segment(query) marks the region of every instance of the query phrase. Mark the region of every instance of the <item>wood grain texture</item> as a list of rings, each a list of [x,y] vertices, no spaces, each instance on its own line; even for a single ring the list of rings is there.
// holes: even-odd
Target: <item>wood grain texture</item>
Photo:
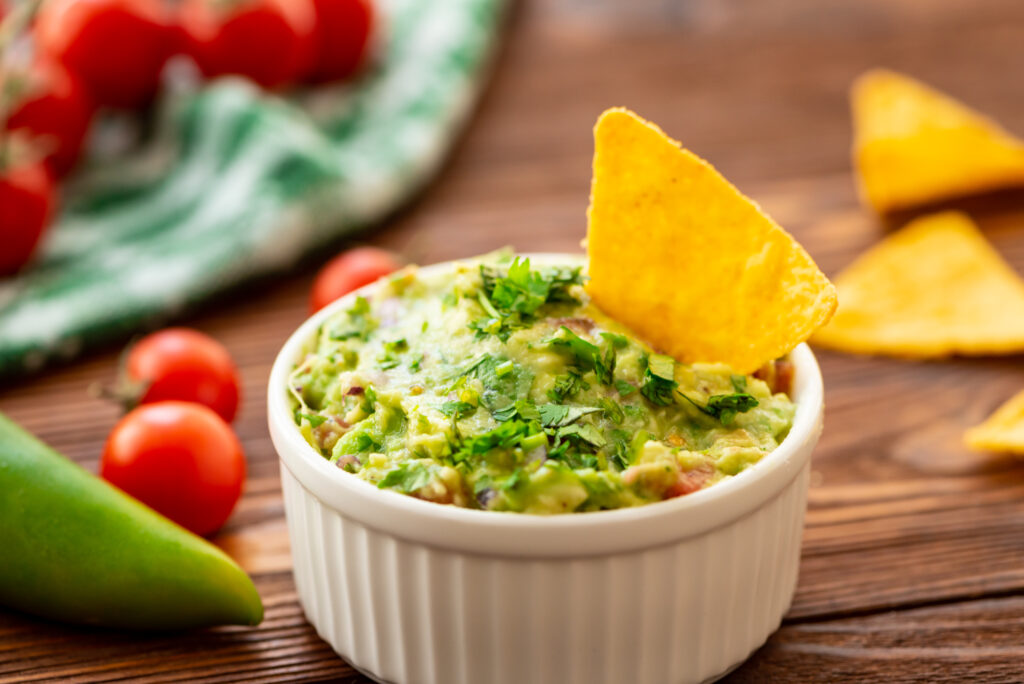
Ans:
[[[1024,5],[1015,0],[869,0],[757,2],[750,0],[534,0],[518,7],[492,86],[468,135],[440,180],[421,201],[374,236],[372,242],[402,250],[421,263],[463,257],[508,244],[531,251],[577,250],[584,231],[593,120],[604,107],[626,103],[704,156],[800,239],[828,273],[833,273],[891,228],[859,209],[849,173],[846,87],[859,70],[880,64],[907,71],[962,98],[1024,134],[1024,89],[1012,75],[1024,73]],[[1024,356],[921,363],[820,353],[826,384],[826,429],[815,457],[800,579],[795,602],[781,630],[729,681],[1021,681],[1024,670],[1024,463],[966,452],[959,434],[1024,385]],[[245,497],[216,541],[252,573],[267,606],[267,620],[257,629],[218,629],[187,635],[140,635],[65,627],[0,610],[0,681],[366,681],[335,656],[306,623],[294,595],[276,459],[266,430],[263,407],[266,378],[278,347],[304,316],[314,264],[294,277],[260,284],[185,321],[223,340],[240,365],[246,397],[236,426],[251,465]],[[116,350],[0,391],[0,409],[61,451],[92,470],[118,411],[87,394],[88,384],[114,376]],[[964,202],[987,235],[1017,270],[1024,270],[1024,192]]]

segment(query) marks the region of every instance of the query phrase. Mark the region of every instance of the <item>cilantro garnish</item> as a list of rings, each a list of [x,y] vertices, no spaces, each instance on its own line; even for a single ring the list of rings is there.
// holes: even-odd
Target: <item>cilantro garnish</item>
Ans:
[[[360,453],[381,452],[383,448],[381,444],[376,441],[367,433],[359,433],[355,435],[352,447],[354,451]]]
[[[580,391],[589,389],[590,385],[583,379],[581,374],[575,369],[570,369],[567,373],[557,378],[554,386],[548,390],[547,395],[553,402],[560,403],[573,396]]]
[[[577,302],[568,292],[570,286],[582,283],[581,269],[557,268],[531,271],[529,260],[516,257],[505,272],[491,266],[481,264],[480,269],[483,286],[476,297],[487,316],[472,322],[470,326],[480,338],[493,333],[504,342],[515,330],[526,326],[533,322],[539,309],[548,302]]]
[[[442,404],[438,409],[442,413],[446,416],[457,420],[472,414],[477,407],[467,402],[459,401],[449,401]]]
[[[541,424],[545,427],[559,427],[566,426],[574,422],[584,415],[600,411],[602,409],[589,407],[575,407],[556,404],[543,404],[537,407]]]
[[[618,403],[606,397],[602,397],[597,402],[604,415],[608,420],[617,425],[621,425],[625,417],[623,409]]]
[[[316,428],[323,424],[327,419],[327,417],[320,415],[300,412],[297,409],[295,413],[296,421],[298,423],[300,418],[305,418],[309,423],[312,428]]]
[[[517,420],[509,420],[490,431],[463,440],[453,455],[453,462],[458,463],[464,461],[472,456],[486,454],[494,449],[511,449],[521,445],[524,441],[539,433],[542,438],[544,436],[537,425]]]
[[[367,414],[371,414],[375,412],[375,406],[377,398],[377,394],[372,386],[367,386],[364,390],[363,400],[360,407],[363,412]]]
[[[377,321],[370,316],[370,307],[369,302],[365,297],[357,296],[353,306],[346,311],[351,326],[347,329],[331,331],[327,336],[334,341],[341,341],[356,338],[366,341],[369,337],[370,332],[376,327]]]
[[[747,377],[743,375],[731,374],[730,380],[735,392],[740,393],[746,392],[747,386]]]
[[[709,397],[707,404],[703,406],[684,394],[680,394],[702,412],[717,419],[725,426],[731,425],[738,413],[744,413],[759,405],[758,400],[750,394],[739,392],[731,394],[713,395]]]
[[[392,488],[404,493],[411,493],[429,484],[432,478],[430,466],[419,461],[405,462],[389,471],[377,486],[381,488]]]
[[[398,366],[400,362],[396,355],[408,350],[408,344],[405,338],[401,338],[396,340],[384,342],[382,346],[384,353],[378,357],[378,364],[381,369],[387,370]]]
[[[631,436],[628,431],[620,429],[614,429],[610,434],[613,446],[610,460],[617,466],[620,471],[630,467],[632,454],[631,441]]]
[[[678,384],[674,379],[674,361],[670,356],[651,354],[646,360],[643,382],[640,388],[641,394],[654,404],[660,406],[667,406],[673,403],[673,394]]]
[[[600,382],[607,385],[612,383],[615,364],[615,343],[611,341],[603,353],[598,346],[582,338],[564,325],[559,330],[561,336],[552,338],[549,342],[552,346],[568,350],[573,356],[575,364],[582,372],[593,370],[597,376]]]
[[[625,335],[609,332],[601,332],[600,334],[602,338],[609,342],[614,348],[618,349],[625,348],[628,344],[628,339]]]
[[[618,393],[622,396],[627,396],[631,394],[637,390],[635,386],[623,380],[617,380],[613,383]]]
[[[744,413],[759,405],[758,400],[748,393],[735,393],[727,395],[715,395],[710,397],[706,408],[708,412],[716,417],[725,425],[731,424],[737,413]]]
[[[470,372],[478,378],[483,386],[481,402],[498,421],[510,420],[515,414],[517,401],[527,399],[534,375],[526,368],[509,359],[492,355],[486,355],[473,364]]]

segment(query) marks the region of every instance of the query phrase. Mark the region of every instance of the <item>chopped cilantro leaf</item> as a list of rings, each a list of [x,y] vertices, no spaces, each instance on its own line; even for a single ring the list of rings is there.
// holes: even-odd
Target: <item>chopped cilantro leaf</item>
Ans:
[[[461,401],[449,401],[442,404],[438,409],[442,413],[446,416],[458,419],[472,414],[476,408],[473,404]]]
[[[564,325],[560,327],[559,337],[555,337],[550,340],[551,345],[568,350],[574,358],[575,365],[583,372],[593,370],[597,376],[600,382],[607,385],[612,383],[615,364],[615,349],[614,344],[610,343],[603,354],[598,346],[582,338],[570,329]]]
[[[584,415],[600,411],[602,409],[589,407],[575,407],[556,404],[543,404],[537,407],[541,424],[545,427],[560,427],[568,425],[574,422]]]
[[[526,400],[533,381],[533,375],[530,370],[508,359],[493,355],[485,355],[480,361],[475,363],[472,372],[483,386],[481,402],[497,420],[508,420],[513,416],[517,400]]]
[[[364,296],[357,296],[353,305],[347,311],[348,315],[352,317],[364,316],[370,313],[370,307],[369,302]]]
[[[588,390],[590,386],[576,369],[570,369],[565,375],[559,376],[556,380],[554,387],[548,390],[547,395],[553,402],[560,403],[573,396],[582,390]]]
[[[327,419],[327,417],[321,415],[305,413],[296,411],[296,419],[301,418],[305,418],[309,423],[311,427],[316,428],[323,424]]]
[[[616,380],[614,383],[615,388],[621,396],[627,396],[631,394],[637,390],[635,386],[623,380]]]
[[[483,455],[495,449],[513,449],[527,438],[539,431],[538,425],[516,420],[511,420],[501,424],[493,430],[463,440],[453,455],[453,459],[457,464],[473,456]]]
[[[759,401],[750,394],[738,392],[730,395],[714,395],[709,398],[707,406],[708,412],[717,417],[725,426],[732,423],[737,413],[744,413],[759,405]]]
[[[631,440],[631,436],[628,431],[620,429],[611,430],[610,437],[611,436],[613,448],[610,460],[617,466],[620,471],[624,470],[630,466],[632,457]]]
[[[431,470],[428,465],[417,461],[405,462],[389,471],[377,486],[381,488],[392,488],[405,493],[411,493],[429,484],[432,478]]]
[[[515,488],[522,482],[528,479],[528,477],[523,469],[518,468],[500,485],[500,489],[507,491]]]
[[[361,453],[376,452],[380,452],[382,449],[382,445],[377,442],[367,433],[357,433],[354,438],[353,447],[354,451]]]
[[[602,397],[597,402],[605,417],[614,424],[619,425],[623,423],[625,416],[622,408],[618,403],[606,397]]]
[[[738,393],[723,395],[714,395],[709,398],[707,404],[703,406],[684,394],[679,393],[689,402],[702,412],[717,419],[725,426],[731,425],[737,414],[746,412],[759,405],[758,400],[749,393]]]
[[[747,377],[743,375],[733,374],[729,377],[734,390],[738,393],[742,393],[746,391],[747,387]]]
[[[378,323],[369,316],[370,310],[369,301],[364,297],[358,295],[353,306],[346,311],[349,318],[350,328],[331,331],[327,336],[333,341],[342,341],[357,338],[365,341]]]
[[[674,361],[671,357],[656,354],[650,355],[647,359],[643,382],[640,388],[640,393],[652,403],[659,406],[667,406],[673,403],[673,396],[677,384],[674,378]]]
[[[377,394],[372,386],[367,386],[364,390],[363,400],[360,407],[363,412],[367,414],[371,414],[375,412],[375,406],[377,398]]]
[[[602,338],[609,342],[614,348],[618,349],[625,348],[628,344],[628,340],[626,336],[620,334],[609,332],[601,332],[600,334]]]
[[[525,327],[534,321],[539,310],[545,303],[557,301],[577,302],[568,292],[569,286],[582,283],[580,269],[557,269],[531,270],[529,260],[516,257],[505,271],[482,264],[480,270],[483,287],[478,293],[478,300],[487,317],[469,323],[479,338],[492,334],[498,336],[504,343],[515,330]]]

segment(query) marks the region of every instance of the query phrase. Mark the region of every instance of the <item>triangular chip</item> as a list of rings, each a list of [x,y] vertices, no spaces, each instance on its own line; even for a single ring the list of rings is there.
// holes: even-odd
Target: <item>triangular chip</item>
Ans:
[[[991,416],[981,424],[968,430],[964,436],[965,442],[971,449],[1008,453],[1024,456],[1024,390],[1005,403]]]
[[[834,288],[799,244],[712,167],[665,135],[660,129],[622,108],[603,112],[595,128],[595,152],[588,235],[589,279],[587,288],[596,304],[656,347],[683,362],[723,362],[745,374],[790,351],[832,316],[836,304]]]
[[[835,281],[841,304],[833,320],[811,339],[816,344],[850,352],[885,354],[915,358],[1024,352],[1024,282],[990,245],[967,216],[956,212],[946,212],[919,218],[873,247],[837,276]]]
[[[857,78],[851,93],[854,128],[853,160],[859,172],[861,196],[880,213],[901,209],[949,198],[1024,184],[1024,143],[1004,130],[994,121],[951,98],[907,76],[884,70],[872,70]]]

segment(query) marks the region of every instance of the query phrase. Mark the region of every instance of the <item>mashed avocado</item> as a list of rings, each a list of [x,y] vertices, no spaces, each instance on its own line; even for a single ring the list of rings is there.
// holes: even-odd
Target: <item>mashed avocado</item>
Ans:
[[[492,510],[548,514],[635,506],[687,494],[735,475],[778,446],[790,428],[795,410],[791,400],[759,377],[778,387],[782,373],[774,365],[751,376],[738,375],[722,364],[683,365],[652,350],[588,302],[579,265],[535,266],[517,256],[493,255],[442,274],[421,277],[414,267],[396,274],[372,293],[323,323],[289,380],[296,422],[308,442],[336,466],[376,485],[435,502]]]

